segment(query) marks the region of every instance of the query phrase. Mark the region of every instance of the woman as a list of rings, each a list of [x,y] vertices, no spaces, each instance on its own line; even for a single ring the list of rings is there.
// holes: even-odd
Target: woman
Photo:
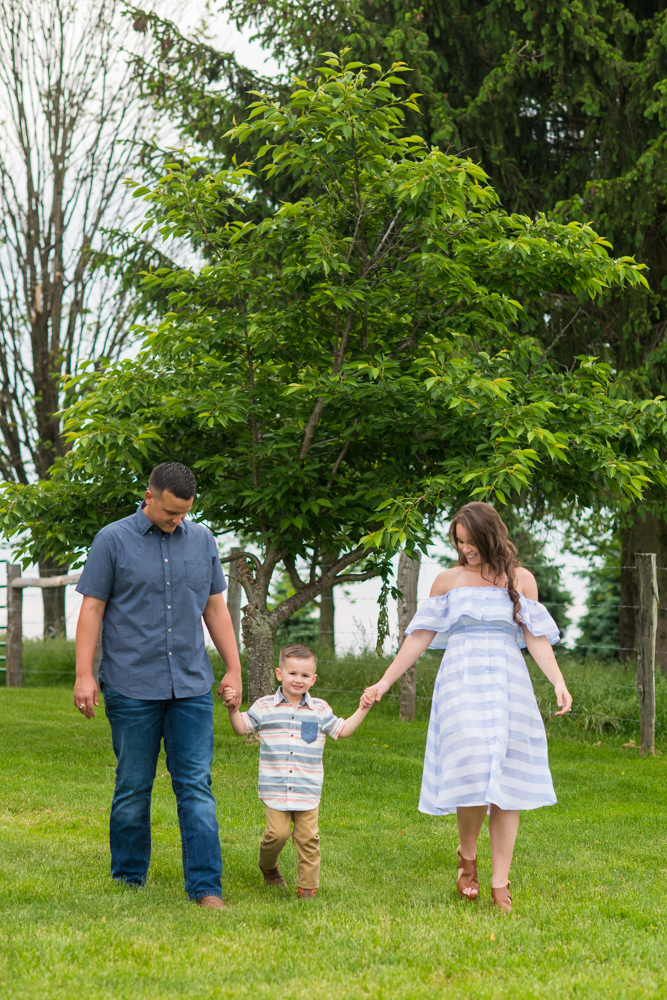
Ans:
[[[457,890],[461,896],[471,901],[478,898],[477,839],[488,810],[492,859],[491,897],[504,913],[510,911],[509,873],[521,810],[556,803],[548,761],[545,730],[520,648],[526,648],[554,687],[560,715],[570,712],[572,701],[550,645],[559,640],[559,629],[545,608],[537,602],[538,592],[534,576],[519,564],[505,525],[493,507],[487,503],[473,502],[464,506],[453,518],[449,539],[458,552],[458,565],[439,573],[429,595],[408,627],[403,645],[380,681],[365,691],[362,704],[376,702],[429,646],[446,649],[434,687],[419,808],[432,816],[456,812],[460,837]]]

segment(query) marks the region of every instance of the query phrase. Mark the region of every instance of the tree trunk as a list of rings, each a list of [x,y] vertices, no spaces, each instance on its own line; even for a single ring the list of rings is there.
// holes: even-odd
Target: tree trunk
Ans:
[[[44,639],[52,639],[58,637],[66,637],[65,587],[55,587],[42,589],[44,614],[44,622],[43,635]],[[67,567],[50,559],[41,559],[39,563],[39,571],[41,577],[59,576],[67,573]]]
[[[240,645],[240,618],[241,596],[242,591],[238,567],[238,558],[243,552],[242,548],[235,547],[230,550],[231,561],[229,562],[228,581],[227,604],[236,637],[237,645]]]
[[[329,651],[335,655],[335,616],[334,587],[327,587],[320,593],[320,608],[318,642],[321,649]],[[338,558],[338,553],[332,557],[326,555],[322,560],[322,573],[325,573]]]
[[[402,594],[398,600],[399,639],[399,649],[405,638],[405,629],[417,611],[417,594],[420,560],[409,558],[405,553],[401,551],[397,579],[397,585]],[[416,709],[416,664],[413,664],[403,676],[401,684],[400,710],[399,714],[401,719],[405,721],[414,721]]]
[[[657,575],[659,592],[665,593],[667,588],[667,573],[659,568],[667,566],[667,523],[648,512],[643,519],[637,510],[632,523],[622,529],[621,565],[626,568],[621,570],[621,606],[619,614],[619,655],[621,660],[636,657],[639,595],[635,567],[635,553],[655,553],[657,557]],[[667,614],[659,611],[658,616],[656,661],[663,673],[667,673],[667,654],[662,651],[667,650]]]
[[[248,695],[248,704],[250,705],[259,698],[275,691],[276,683],[273,661],[274,640],[277,629],[277,623],[273,613],[261,610],[257,605],[249,604],[244,610],[244,615],[241,622],[247,661]]]
[[[324,590],[320,596],[320,607],[318,640],[320,648],[335,653],[335,617],[334,588],[331,587]]]

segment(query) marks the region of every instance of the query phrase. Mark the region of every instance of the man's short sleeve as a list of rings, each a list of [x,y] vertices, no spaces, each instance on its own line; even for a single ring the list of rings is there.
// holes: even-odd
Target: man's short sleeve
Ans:
[[[227,582],[221,566],[220,558],[215,541],[212,535],[210,537],[211,548],[212,570],[210,590],[210,596],[224,592],[227,588]]]
[[[335,716],[330,706],[324,702],[324,709],[320,717],[319,722],[320,729],[327,735],[335,739],[337,739],[345,723],[345,719]]]
[[[75,589],[79,593],[104,601],[108,601],[113,591],[114,583],[115,563],[108,536],[102,533],[98,533],[93,542],[80,579]]]

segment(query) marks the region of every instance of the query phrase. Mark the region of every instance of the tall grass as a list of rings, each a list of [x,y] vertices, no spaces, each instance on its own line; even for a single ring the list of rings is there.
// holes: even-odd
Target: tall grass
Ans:
[[[599,735],[626,734],[632,738],[638,731],[638,706],[635,682],[636,664],[632,659],[622,663],[614,660],[582,659],[576,652],[558,651],[559,662],[574,699],[572,716],[558,720],[560,732],[572,736],[588,732]],[[325,649],[320,651],[316,692],[326,699],[342,701],[351,707],[355,704],[364,688],[377,680],[391,661],[391,655],[379,658],[369,650],[337,656]],[[24,640],[24,686],[29,687],[72,685],[74,680],[75,664],[74,642],[67,640]],[[419,660],[417,674],[417,719],[428,719],[432,689],[442,655],[436,651],[427,651]],[[539,706],[546,721],[553,720],[556,706],[551,685],[529,657],[528,664]],[[656,670],[656,737],[661,742],[667,741],[667,674]],[[393,686],[386,701],[386,711],[397,713],[401,682]],[[216,681],[222,677],[224,669],[218,653],[209,651]],[[278,649],[276,645],[275,661],[277,666]]]

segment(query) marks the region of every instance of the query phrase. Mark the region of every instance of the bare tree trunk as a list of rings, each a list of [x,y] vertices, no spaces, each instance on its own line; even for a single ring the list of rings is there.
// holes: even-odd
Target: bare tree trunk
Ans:
[[[641,513],[638,509],[631,523],[622,529],[621,564],[625,568],[621,570],[621,606],[619,614],[619,642],[621,660],[636,657],[639,595],[635,563],[635,553],[656,552],[658,571],[658,585],[661,590],[667,585],[667,573],[659,568],[667,566],[667,523],[649,512],[642,518]],[[662,672],[667,674],[667,654],[661,651],[667,650],[667,615],[663,613],[658,615],[656,660]]]
[[[320,596],[320,607],[318,641],[320,648],[335,653],[335,615],[334,586],[324,588]],[[323,557],[322,562],[322,573],[325,573],[336,560],[338,554],[333,557]]]
[[[277,629],[277,623],[274,614],[261,609],[256,605],[249,604],[244,610],[242,622],[243,637],[247,656],[248,700],[249,705],[262,696],[273,693],[276,688],[276,682],[274,666],[274,642]]]
[[[319,623],[318,642],[321,649],[328,650],[335,654],[335,615],[334,588],[330,587],[323,591],[320,596],[320,606]]]
[[[44,588],[42,592],[43,596],[44,617],[43,634],[44,640],[59,637],[66,637],[66,616],[65,599],[66,587],[54,587],[52,588]],[[50,559],[43,559],[39,561],[40,577],[60,576],[67,572],[67,567]]]
[[[237,645],[240,645],[240,618],[241,596],[242,590],[239,575],[238,558],[243,552],[242,548],[235,547],[230,550],[231,560],[229,564],[228,580],[227,604],[234,629]]]
[[[398,602],[399,636],[399,649],[405,638],[405,629],[417,611],[417,594],[420,560],[409,558],[405,552],[401,552],[398,571],[397,584],[398,588],[401,592]],[[400,713],[400,719],[407,721],[414,721],[416,710],[416,664],[413,664],[403,676],[401,684]]]

